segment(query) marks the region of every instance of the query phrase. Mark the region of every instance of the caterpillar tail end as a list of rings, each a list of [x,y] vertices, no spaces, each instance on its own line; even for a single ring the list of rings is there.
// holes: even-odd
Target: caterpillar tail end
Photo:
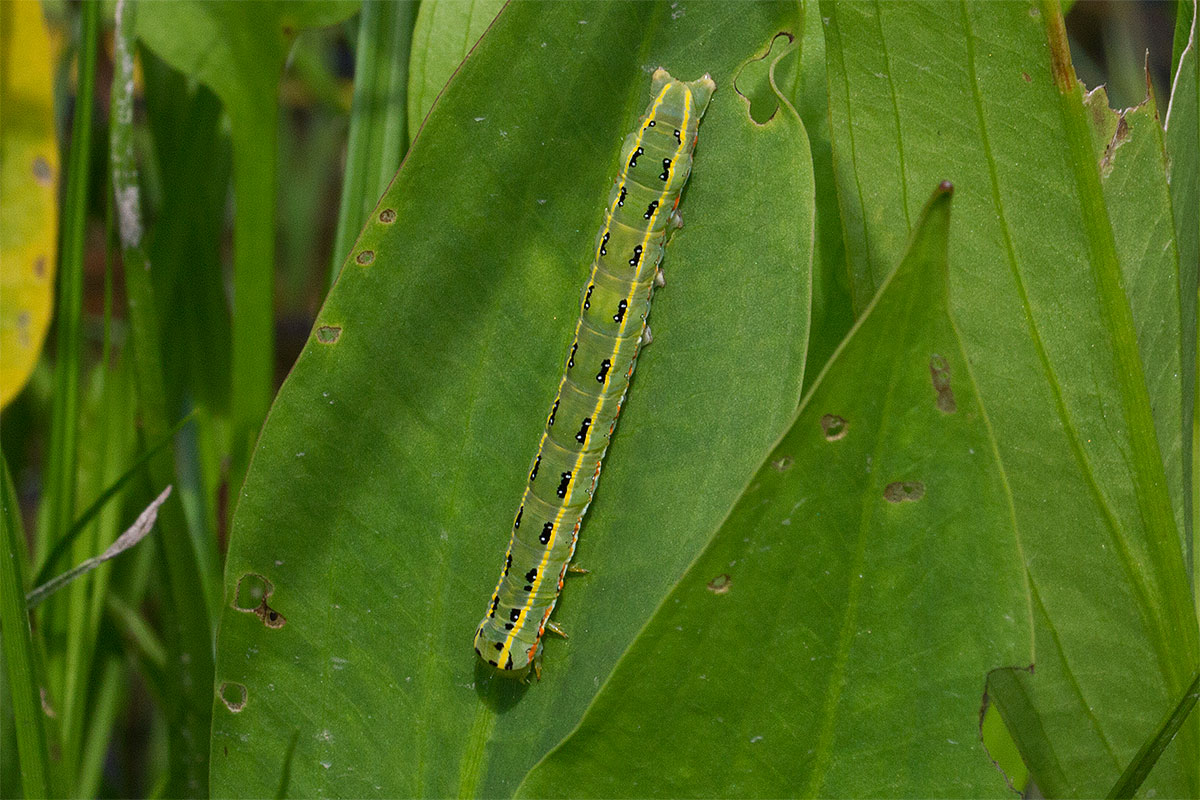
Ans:
[[[489,634],[489,625],[490,617],[485,617],[478,627],[474,639],[474,650],[479,658],[503,677],[521,680],[528,680],[532,669],[537,672],[540,680],[540,666],[537,662],[540,648],[540,641],[531,649],[532,655],[519,648],[515,650],[505,650],[503,640]]]

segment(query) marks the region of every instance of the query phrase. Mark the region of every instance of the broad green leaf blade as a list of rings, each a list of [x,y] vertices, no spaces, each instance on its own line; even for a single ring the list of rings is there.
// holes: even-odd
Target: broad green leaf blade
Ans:
[[[4,153],[0,166],[0,191],[5,199],[0,228],[0,349],[5,354],[0,367],[0,408],[8,404],[25,385],[39,357],[51,317],[57,261],[59,154],[55,133],[50,38],[38,3],[7,3],[0,6],[0,61],[0,100],[4,108],[0,126],[0,147]]]
[[[816,199],[813,283],[812,329],[808,354],[806,390],[853,325],[854,315],[850,296],[846,254],[839,210],[830,133],[828,84],[826,77],[824,32],[818,3],[811,1],[804,4],[804,29],[800,47],[800,71],[794,103],[804,123],[812,148]]]
[[[1197,313],[1200,272],[1200,196],[1200,48],[1197,30],[1200,25],[1200,3],[1179,3],[1179,15],[1190,13],[1190,26],[1186,27],[1186,42],[1179,55],[1168,109],[1164,123],[1164,137],[1169,168],[1172,205],[1180,267],[1180,291],[1182,306],[1182,368],[1185,501],[1186,530],[1194,590],[1200,553],[1195,544],[1195,536],[1200,527],[1200,473],[1195,469],[1200,457],[1200,419],[1197,415],[1196,397],[1200,395],[1200,332]],[[1197,612],[1200,617],[1200,593],[1193,591]]]
[[[735,70],[795,23],[791,5],[517,3],[506,8],[439,101],[341,274],[265,428],[235,521],[227,565],[227,603],[218,640],[218,685],[227,689],[215,705],[213,792],[224,795],[264,795],[275,791],[290,735],[301,732],[289,774],[292,795],[508,796],[528,769],[570,730],[625,648],[716,527],[798,404],[807,326],[812,214],[811,166],[801,126],[785,107],[762,127],[750,121],[744,100],[731,88]],[[548,642],[541,683],[523,686],[493,675],[472,653],[471,639],[496,579],[525,476],[568,348],[592,248],[622,140],[646,105],[652,69],[660,64],[684,79],[711,73],[719,88],[702,124],[695,165],[681,208],[686,223],[668,245],[652,317],[655,342],[644,351],[575,559],[592,574],[570,580],[555,616],[572,639]]]
[[[961,343],[947,312],[946,257],[951,188],[943,184],[921,217],[909,252],[815,384],[790,429],[763,463],[716,536],[647,625],[572,735],[531,773],[519,792],[526,796],[914,797],[995,795],[1006,785],[981,746],[979,709],[987,672],[997,666],[1028,662],[1033,654],[1029,601],[1009,498]]]
[[[435,101],[456,70],[504,6],[508,0],[434,0],[421,3],[414,28],[409,70],[408,112],[408,130],[412,136],[419,130]]]
[[[1170,351],[1148,356],[1128,300],[1120,291],[1127,245],[1116,246],[1118,214],[1110,218],[1081,95],[1071,72],[1057,8],[1020,2],[831,4],[824,7],[832,108],[834,153],[857,301],[871,290],[906,234],[922,186],[947,177],[959,188],[950,264],[953,306],[1009,480],[1033,589],[1038,640],[1036,674],[1011,675],[1022,697],[995,697],[1041,790],[1048,795],[1098,795],[1108,790],[1165,708],[1185,686],[1197,657],[1196,625],[1151,413],[1143,362],[1171,361]],[[1196,733],[1185,729],[1147,785],[1162,795],[1195,794],[1200,788]],[[1127,203],[1159,203],[1154,195],[1120,198]],[[1146,246],[1153,257],[1170,245],[1161,239]],[[1009,713],[1022,702],[1028,714]]]

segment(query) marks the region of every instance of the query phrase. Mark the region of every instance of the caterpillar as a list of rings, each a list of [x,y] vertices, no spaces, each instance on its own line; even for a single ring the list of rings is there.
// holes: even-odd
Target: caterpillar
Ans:
[[[681,224],[677,211],[680,195],[690,173],[699,122],[716,87],[708,74],[693,82],[677,81],[662,67],[652,74],[651,101],[637,127],[623,142],[618,176],[610,193],[568,355],[528,475],[523,497],[514,519],[502,572],[474,638],[474,650],[484,662],[511,676],[527,676],[530,665],[540,677],[539,652],[545,630],[567,636],[550,618],[568,570],[586,572],[570,566],[581,523],[597,485],[601,464],[625,398],[640,347],[652,340],[647,318],[654,288],[664,285],[659,265],[670,228]]]

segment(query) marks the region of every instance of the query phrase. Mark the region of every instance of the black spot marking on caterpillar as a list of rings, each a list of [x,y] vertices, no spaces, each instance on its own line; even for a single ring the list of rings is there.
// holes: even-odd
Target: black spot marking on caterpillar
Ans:
[[[925,485],[918,481],[890,482],[884,490],[884,499],[891,503],[916,502],[923,498],[925,491]]]
[[[506,559],[504,568],[503,573],[503,577],[507,576],[512,564],[512,558],[511,552],[506,555]]]
[[[656,121],[654,120],[650,120],[647,124],[648,129],[656,126]]]
[[[495,642],[494,641],[493,646],[495,650],[499,651],[503,650],[503,643],[501,642]]]
[[[240,713],[245,707],[248,697],[246,686],[242,683],[225,681],[221,683],[218,692],[220,698],[229,711],[233,713]]]
[[[721,595],[729,592],[731,587],[731,576],[727,574],[721,574],[712,579],[707,585],[708,590],[715,594]]]
[[[602,384],[606,382],[608,373],[611,367],[611,360],[606,358],[602,361],[600,370],[596,376],[596,381]],[[625,304],[623,300],[621,304]]]
[[[771,466],[778,471],[782,472],[790,469],[794,462],[794,459],[790,456],[785,455],[771,462]]]
[[[332,344],[337,342],[343,329],[339,326],[322,325],[316,330],[316,337],[319,342],[325,344]]]
[[[613,317],[613,322],[619,323],[622,321],[628,306],[627,300],[623,299],[619,303],[617,313]]]
[[[389,224],[394,222],[396,218],[396,214],[395,210],[389,208],[381,211],[379,215],[379,221],[385,224]]]
[[[583,304],[583,309],[590,309],[590,298],[595,288],[594,284],[589,284],[587,288]]]
[[[578,432],[575,437],[577,441],[582,444],[587,437],[587,431],[592,421],[590,417],[584,419]]]
[[[499,597],[497,596],[493,598],[490,612],[488,617],[494,617],[499,605]]]
[[[532,483],[536,478],[540,464],[541,454],[539,453],[536,457],[532,468],[530,473],[529,480]],[[557,406],[557,400],[556,402],[556,408]]]
[[[664,182],[668,181],[670,176],[670,171],[672,160],[668,158],[662,159],[663,171],[659,177]]]
[[[957,409],[956,399],[950,384],[950,367],[947,360],[942,356],[936,353],[931,356],[929,365],[932,381],[936,394],[936,404],[939,410],[947,414],[955,413]]]
[[[610,232],[606,230],[604,233],[599,250],[600,255],[602,256],[607,254],[606,246],[609,240]]]
[[[532,567],[525,575],[525,578],[527,582],[531,583],[535,581],[538,575],[538,571],[536,567]]]
[[[544,525],[542,531],[539,535],[539,542],[544,545],[549,542],[553,532],[553,522],[548,521]]]
[[[356,257],[356,262],[361,265],[369,265],[374,261],[375,255],[373,251],[369,250],[363,250]]]
[[[681,132],[679,129],[675,129],[673,132],[674,137],[677,142],[681,144]]]
[[[576,353],[578,345],[578,340],[576,339],[573,343],[571,349],[568,361],[568,368],[574,368],[574,357]]]
[[[523,503],[519,509],[516,516],[514,524],[514,530],[519,529],[523,513]]]
[[[643,250],[641,244],[634,247],[633,255],[628,262],[631,267],[637,267],[640,262]]]
[[[617,205],[618,207],[622,207],[627,193],[626,187],[622,185],[620,189]]]
[[[547,424],[548,428],[553,426],[555,420],[555,416],[559,406],[560,398],[556,398],[555,400],[548,418]]]
[[[562,472],[560,483],[556,491],[557,496],[561,499],[565,497],[567,491],[572,477],[572,471]]]
[[[836,441],[845,437],[848,431],[848,422],[843,418],[837,415],[830,414],[826,414],[821,417],[820,423],[827,441]]]
[[[514,607],[510,609],[509,614],[509,620],[514,623],[518,621],[520,616],[520,609]]]
[[[655,200],[648,205],[647,209],[644,213],[643,218],[647,220],[651,219],[654,215],[659,204],[659,201]],[[669,163],[669,160],[663,160],[668,163]]]
[[[642,155],[644,151],[643,147],[639,146],[633,153],[630,160],[629,164],[629,168],[631,169],[636,167],[638,157]]]

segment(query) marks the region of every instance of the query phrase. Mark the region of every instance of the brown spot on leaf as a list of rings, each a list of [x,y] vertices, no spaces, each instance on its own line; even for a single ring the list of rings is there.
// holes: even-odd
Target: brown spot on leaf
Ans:
[[[358,264],[363,265],[369,265],[374,261],[375,255],[372,250],[364,250],[359,252],[355,259]]]
[[[826,414],[821,418],[820,423],[827,441],[836,441],[845,437],[848,431],[848,422],[843,418],[837,415],[831,414]]]
[[[942,356],[935,353],[930,358],[929,366],[933,385],[936,395],[936,404],[939,410],[947,414],[955,413],[957,409],[956,400],[950,384],[950,367],[947,360]]]
[[[337,342],[343,329],[339,326],[322,325],[316,330],[316,337],[319,342],[325,344],[332,344]]]
[[[53,180],[53,176],[51,168],[45,157],[39,155],[35,157],[32,163],[32,173],[36,182],[45,187],[51,186]]]
[[[385,209],[380,212],[379,217],[380,222],[387,224],[394,222],[396,218],[396,214],[395,210],[388,208],[390,209]]]
[[[924,484],[918,481],[901,481],[888,484],[884,492],[884,499],[891,503],[915,502],[923,498],[925,491]]]
[[[730,590],[732,581],[730,575],[726,574],[721,574],[712,579],[707,585],[708,590],[713,593],[718,595],[728,593]]]

